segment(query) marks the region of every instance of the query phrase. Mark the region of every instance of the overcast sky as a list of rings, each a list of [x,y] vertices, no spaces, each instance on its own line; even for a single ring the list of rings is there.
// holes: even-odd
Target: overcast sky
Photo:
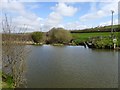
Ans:
[[[38,31],[48,31],[53,27],[63,27],[66,29],[72,30],[73,29],[81,29],[93,27],[99,26],[110,25],[111,23],[111,10],[113,10],[115,11],[114,16],[114,24],[118,24],[118,4],[117,0],[113,0],[108,2],[100,2],[88,0],[87,2],[80,1],[80,0],[76,2],[54,2],[42,2],[36,1],[32,2],[18,2],[18,0],[13,2],[5,0],[1,1],[3,2],[0,2],[0,9],[1,9],[5,12],[7,12],[12,19],[12,21],[16,26],[21,27],[24,25],[25,25],[29,28],[29,32]],[[2,18],[1,14],[0,16],[0,20]]]

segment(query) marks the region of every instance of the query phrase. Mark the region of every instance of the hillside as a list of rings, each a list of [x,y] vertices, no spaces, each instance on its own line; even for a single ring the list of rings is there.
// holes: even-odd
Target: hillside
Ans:
[[[86,29],[78,30],[72,30],[71,33],[84,33],[97,32],[111,32],[111,24],[110,26],[98,27]],[[113,25],[113,31],[116,32],[120,32],[120,25]]]

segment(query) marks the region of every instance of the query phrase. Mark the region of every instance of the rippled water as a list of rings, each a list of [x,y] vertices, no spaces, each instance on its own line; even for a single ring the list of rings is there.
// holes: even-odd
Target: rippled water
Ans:
[[[28,67],[27,72],[26,78],[27,76],[27,87],[32,88],[113,88],[118,87],[118,52],[113,50],[94,50],[86,48],[79,46],[60,46],[62,47],[56,46],[51,46],[45,45],[43,46],[28,46],[32,48],[31,49],[30,56],[29,54],[27,63]]]

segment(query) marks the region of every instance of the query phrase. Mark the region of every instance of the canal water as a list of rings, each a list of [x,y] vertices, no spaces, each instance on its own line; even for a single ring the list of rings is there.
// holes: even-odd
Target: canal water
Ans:
[[[44,45],[42,46],[29,46],[31,50],[30,53],[27,58],[27,69],[26,73],[27,85],[28,88],[117,88],[118,86],[118,51],[112,50],[91,49],[82,47],[83,46],[56,46]]]

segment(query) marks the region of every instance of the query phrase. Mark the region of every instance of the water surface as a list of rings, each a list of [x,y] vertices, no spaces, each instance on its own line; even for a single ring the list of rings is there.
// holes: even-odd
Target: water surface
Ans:
[[[118,87],[118,52],[113,50],[99,50],[95,49],[95,50],[90,49],[79,46],[53,46],[45,45],[43,46],[28,46],[32,48],[31,49],[30,55],[28,57],[27,66],[28,64],[27,75],[27,87],[32,88],[113,88]]]

